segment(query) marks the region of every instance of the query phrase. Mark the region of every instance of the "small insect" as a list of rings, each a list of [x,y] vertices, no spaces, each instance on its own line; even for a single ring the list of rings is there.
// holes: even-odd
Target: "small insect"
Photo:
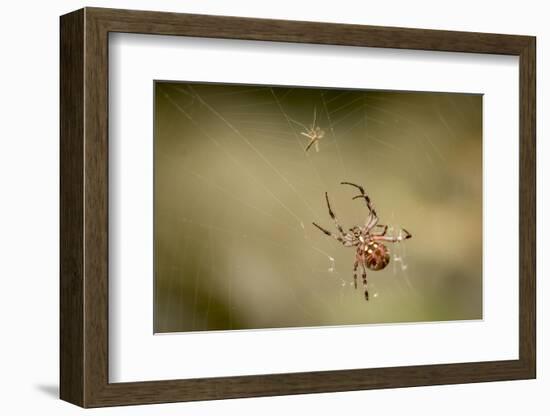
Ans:
[[[367,269],[375,271],[384,269],[390,263],[390,253],[384,242],[397,243],[413,237],[407,230],[402,229],[403,233],[396,237],[386,235],[389,226],[378,224],[378,217],[369,197],[365,192],[363,187],[349,182],[343,182],[340,184],[354,186],[359,189],[360,194],[351,199],[364,199],[369,212],[369,214],[363,226],[355,226],[349,229],[349,232],[345,232],[332,211],[327,192],[325,195],[329,213],[338,230],[337,236],[314,222],[312,223],[325,234],[334,238],[347,247],[356,247],[356,255],[353,269],[354,273],[354,286],[357,290],[357,270],[360,264],[362,271],[362,280],[365,299],[369,301],[369,295],[367,287]],[[372,232],[377,228],[381,228],[380,232]]]
[[[310,149],[313,144],[315,144],[315,148],[316,152],[319,152],[319,140],[324,137],[325,133],[319,126],[316,126],[316,108],[314,108],[313,121],[312,125],[309,128],[303,125],[301,125],[305,128],[305,132],[301,132],[301,135],[308,137],[310,140],[305,150],[306,152]]]

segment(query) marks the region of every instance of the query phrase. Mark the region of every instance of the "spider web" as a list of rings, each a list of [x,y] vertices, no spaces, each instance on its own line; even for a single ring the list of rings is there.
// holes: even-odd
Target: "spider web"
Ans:
[[[403,94],[364,91],[207,84],[157,83],[157,135],[167,137],[173,152],[157,151],[156,166],[170,171],[156,176],[174,178],[173,184],[181,194],[169,189],[161,191],[156,204],[163,206],[180,195],[181,202],[172,210],[157,210],[159,217],[180,224],[175,253],[171,253],[156,272],[163,280],[160,293],[169,294],[158,299],[161,313],[156,319],[158,332],[352,324],[423,319],[422,291],[410,273],[407,243],[391,245],[391,264],[385,270],[368,274],[371,300],[365,304],[359,277],[358,290],[354,289],[352,268],[355,251],[322,234],[311,225],[312,220],[335,232],[324,201],[324,192],[328,192],[338,219],[346,228],[363,224],[367,214],[365,206],[350,200],[354,194],[338,184],[347,180],[363,185],[373,200],[380,217],[380,223],[389,225],[388,234],[397,236],[401,231],[401,218],[421,217],[422,206],[418,204],[400,210],[400,191],[387,192],[388,175],[397,185],[404,175],[429,193],[431,175],[446,163],[451,140],[436,136],[422,121],[408,114],[416,105]],[[454,104],[447,96],[432,97],[431,117],[437,116],[437,129],[452,135],[457,122],[442,111],[441,100]],[[316,152],[314,145],[306,152],[309,139],[300,134],[312,126],[313,118],[325,133]],[[387,312],[386,298],[394,304],[407,300],[409,317]],[[383,207],[378,206],[378,195],[384,195]],[[170,122],[163,120],[163,114],[170,114]],[[397,174],[391,173],[394,162]],[[263,260],[255,263],[255,255]]]

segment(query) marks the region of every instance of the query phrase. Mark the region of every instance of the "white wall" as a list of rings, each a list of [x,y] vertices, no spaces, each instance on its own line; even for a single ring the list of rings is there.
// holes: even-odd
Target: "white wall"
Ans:
[[[466,413],[517,414],[543,415],[549,412],[550,365],[544,354],[548,331],[542,332],[542,325],[549,313],[542,300],[550,297],[543,279],[542,258],[543,234],[550,234],[548,222],[542,223],[541,214],[548,201],[543,201],[543,182],[549,171],[541,166],[550,162],[550,147],[545,143],[543,125],[544,104],[550,96],[544,63],[550,54],[550,28],[544,2],[528,1],[415,1],[399,0],[380,2],[341,0],[328,2],[285,0],[271,1],[235,0],[223,2],[213,0],[149,1],[67,1],[31,2],[22,0],[3,4],[1,18],[0,136],[2,143],[0,158],[0,283],[0,311],[2,334],[0,346],[0,408],[3,414],[76,414],[83,411],[57,399],[58,365],[58,16],[83,6],[96,6],[306,20],[536,35],[538,43],[538,165],[539,225],[538,314],[539,351],[538,380],[389,390],[161,405],[87,411],[88,414],[179,414],[272,414],[305,412],[319,415],[343,412],[347,414],[383,414],[462,415]]]

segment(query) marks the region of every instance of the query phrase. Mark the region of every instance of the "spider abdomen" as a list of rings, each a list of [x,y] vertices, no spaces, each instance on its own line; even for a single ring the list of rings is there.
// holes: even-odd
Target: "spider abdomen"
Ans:
[[[367,267],[371,270],[382,270],[389,264],[390,260],[390,254],[388,248],[383,244],[379,242],[375,241],[369,241],[365,247],[365,262]]]

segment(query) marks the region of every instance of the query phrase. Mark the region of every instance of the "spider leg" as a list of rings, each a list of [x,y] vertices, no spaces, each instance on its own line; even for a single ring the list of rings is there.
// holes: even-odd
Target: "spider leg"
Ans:
[[[333,236],[331,232],[322,227],[314,222],[311,223],[327,235],[329,236]]]
[[[362,273],[362,280],[364,291],[365,300],[368,301],[369,299],[369,295],[367,287],[367,281],[366,266],[363,260],[361,263],[361,264],[363,272]]]
[[[319,225],[314,222],[312,222],[312,224],[322,231],[326,235],[334,238],[340,242],[344,245],[347,245],[348,241],[347,243],[345,239],[340,236],[337,236],[333,234],[329,231]]]
[[[376,218],[377,214],[373,206],[372,205],[370,198],[369,199],[368,195],[359,195],[355,196],[351,199],[354,200],[360,198],[364,198],[367,206],[370,212],[371,212]]]
[[[362,195],[365,195],[365,192],[363,187],[349,182],[341,182],[341,184],[345,184],[353,186],[359,189]]]
[[[366,228],[369,229],[375,226],[378,220],[376,211],[373,206],[369,196],[365,192],[364,187],[348,182],[341,182],[341,184],[346,184],[358,188],[360,192],[360,195],[355,196],[351,199],[356,199],[361,198],[365,200],[367,207],[369,211],[369,217],[366,222]]]
[[[357,259],[354,264],[354,270],[353,268],[354,275],[353,273],[354,281],[354,288],[357,289],[357,271],[358,265],[359,263]]]
[[[375,234],[378,236],[385,236],[387,232],[388,226],[389,225],[386,225],[376,224],[375,227],[380,227],[384,228],[382,232],[379,234]]]
[[[373,234],[372,239],[378,241],[383,241],[395,243],[399,242],[412,238],[412,234],[410,234],[407,230],[403,229],[402,230],[405,234],[404,236],[400,235],[396,237],[392,236],[387,236],[383,235],[386,233],[379,235],[374,235]]]
[[[379,218],[375,215],[377,214],[372,212],[368,214],[370,215],[369,216],[365,222],[365,228],[367,231],[368,232],[377,225],[378,219]]]
[[[339,223],[333,211],[332,211],[327,192],[325,192],[325,196],[329,213],[330,216],[334,222],[341,235],[343,236],[346,234],[345,233],[342,227]]]

